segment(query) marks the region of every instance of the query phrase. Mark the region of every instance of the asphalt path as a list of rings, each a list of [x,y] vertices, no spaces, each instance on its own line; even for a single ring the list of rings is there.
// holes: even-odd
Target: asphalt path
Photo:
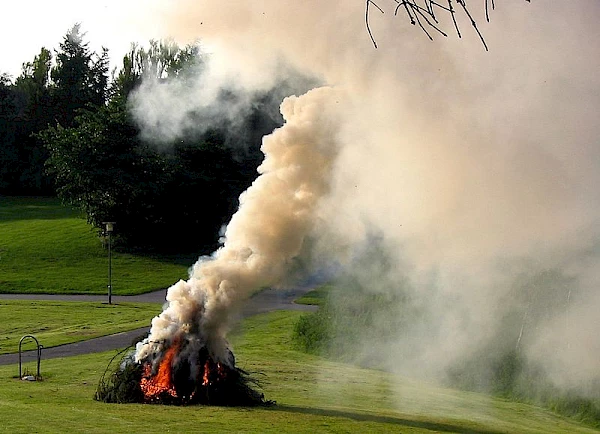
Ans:
[[[129,331],[87,340],[75,343],[43,348],[41,354],[42,361],[47,359],[72,356],[112,350],[120,350],[136,342],[147,335],[150,329],[150,323],[147,327],[141,328]],[[293,302],[313,287],[311,286],[289,289],[267,289],[256,294],[247,301],[240,313],[240,319],[258,314],[279,310],[295,310],[312,311],[317,310],[316,306],[297,304]],[[107,302],[107,296],[85,295],[18,294],[0,294],[0,299],[9,300],[35,300]],[[116,304],[126,302],[140,303],[145,302],[166,303],[166,289],[133,296],[113,296],[111,301]],[[0,365],[18,364],[18,353],[0,355]],[[23,351],[22,356],[23,363],[32,361],[36,359],[36,351]]]

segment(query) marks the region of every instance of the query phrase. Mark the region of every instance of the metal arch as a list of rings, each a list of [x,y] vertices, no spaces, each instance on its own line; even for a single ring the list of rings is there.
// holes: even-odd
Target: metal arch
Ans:
[[[25,335],[20,339],[19,344],[19,379],[23,378],[22,377],[22,344],[25,339],[30,338],[34,340],[36,344],[37,354],[37,370],[36,379],[41,379],[40,369],[41,359],[41,353],[43,346],[39,342],[35,336],[31,335]]]

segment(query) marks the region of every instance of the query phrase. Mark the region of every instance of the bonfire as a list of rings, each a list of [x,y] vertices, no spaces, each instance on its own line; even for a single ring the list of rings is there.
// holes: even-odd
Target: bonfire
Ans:
[[[156,354],[142,361],[136,361],[131,352],[122,357],[114,368],[118,354],[111,361],[99,383],[95,399],[109,403],[138,403],[180,405],[192,405],[247,406],[270,405],[274,402],[265,400],[264,395],[255,389],[260,384],[246,372],[236,367],[233,353],[228,350],[229,360],[225,363],[214,361],[205,345],[198,348],[197,342],[189,337],[177,336],[173,341],[161,347],[166,349],[160,354]]]

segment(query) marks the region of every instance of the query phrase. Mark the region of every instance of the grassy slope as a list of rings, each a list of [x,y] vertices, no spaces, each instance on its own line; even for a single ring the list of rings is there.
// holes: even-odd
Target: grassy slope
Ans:
[[[150,325],[151,319],[161,311],[161,304],[143,303],[134,304],[128,303],[108,305],[103,303],[67,302],[10,301],[0,299],[0,354],[18,352],[18,344],[21,337],[28,334],[33,334],[44,347],[50,347],[130,330]],[[33,347],[33,342],[28,340],[22,349],[29,349]]]
[[[58,200],[50,198],[9,198],[0,196],[0,292],[37,293],[76,293],[103,294],[107,292],[108,274],[108,261],[107,254],[95,232],[77,212],[60,205]],[[178,280],[187,277],[187,265],[178,264],[174,261],[156,259],[115,252],[112,259],[112,285],[114,295],[137,294],[169,286]]]
[[[259,370],[266,373],[265,396],[278,402],[276,407],[261,409],[186,407],[168,407],[144,405],[108,405],[91,400],[98,380],[112,354],[106,353],[59,360],[42,361],[42,373],[46,380],[38,383],[21,382],[12,378],[17,367],[0,367],[0,418],[3,422],[2,431],[14,433],[45,432],[83,432],[87,433],[126,432],[160,433],[171,432],[424,432],[532,433],[597,432],[538,408],[500,400],[477,394],[447,390],[392,377],[385,373],[327,361],[291,350],[290,341],[291,329],[299,314],[295,312],[278,312],[250,318],[233,339],[239,366],[251,370]]]
[[[327,284],[318,287],[308,292],[301,297],[295,300],[295,303],[300,304],[311,305],[315,305],[320,306],[324,304],[333,286]]]

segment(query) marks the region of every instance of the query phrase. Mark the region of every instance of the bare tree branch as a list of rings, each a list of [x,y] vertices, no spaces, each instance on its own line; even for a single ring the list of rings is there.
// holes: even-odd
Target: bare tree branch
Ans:
[[[375,48],[377,48],[377,45],[375,40],[372,34],[369,23],[369,7],[371,4],[375,7],[383,14],[384,12],[374,1],[370,0],[366,0],[365,16],[366,26],[368,33]]]
[[[450,15],[458,37],[462,37],[459,25],[456,16],[457,11],[454,8],[452,0],[447,0],[447,6],[440,3],[434,0],[390,0],[395,3],[394,12],[395,17],[403,9],[411,24],[418,25],[431,41],[433,38],[427,29],[432,29],[446,37],[449,35],[441,29],[436,14],[436,9],[440,10]],[[486,51],[488,51],[488,46],[467,4],[467,0],[456,0],[456,4],[460,5],[463,13],[469,20],[471,25],[479,37]],[[369,8],[372,6],[376,8],[383,14],[385,9],[379,6],[376,0],[366,0],[365,9],[365,19],[367,31],[372,42],[375,48],[378,47],[370,27]],[[489,10],[491,1],[491,10],[495,10],[495,4],[494,0],[484,0],[485,14],[485,18],[489,23]],[[381,2],[385,0],[377,0]],[[524,0],[529,2],[532,0]]]
[[[453,8],[451,0],[448,0],[449,9],[448,9],[450,13],[456,30],[459,38],[461,38],[461,35],[459,27],[456,20],[455,13],[454,9]]]
[[[473,27],[479,36],[484,46],[486,51],[488,51],[488,48],[483,36],[479,30],[475,21],[469,11],[466,5],[465,0],[457,0],[457,3],[462,6],[464,12],[471,22],[472,27]]]

